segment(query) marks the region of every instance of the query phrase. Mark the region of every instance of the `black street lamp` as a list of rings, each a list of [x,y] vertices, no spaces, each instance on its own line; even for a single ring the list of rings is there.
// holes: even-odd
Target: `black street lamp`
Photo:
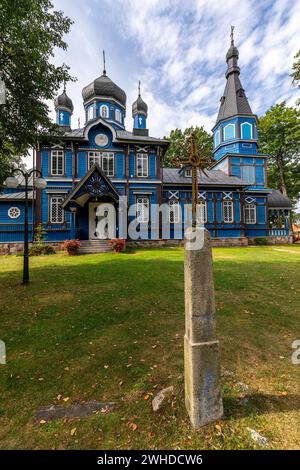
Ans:
[[[28,172],[24,171],[21,169],[14,169],[11,176],[6,179],[5,183],[8,188],[15,189],[19,186],[19,182],[17,178],[12,174],[17,173],[21,173],[24,178],[25,182],[25,205],[24,228],[24,246],[23,269],[23,284],[29,284],[29,258],[28,235],[28,182],[30,177],[35,174],[39,177],[34,181],[34,186],[38,189],[46,189],[47,183],[42,177],[41,171],[34,169]]]

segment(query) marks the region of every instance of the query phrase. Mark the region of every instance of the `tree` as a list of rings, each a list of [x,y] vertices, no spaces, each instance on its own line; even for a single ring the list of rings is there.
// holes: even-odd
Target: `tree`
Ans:
[[[1,0],[0,5],[0,80],[4,81],[6,89],[6,103],[0,106],[0,165],[7,169],[15,158],[28,152],[29,147],[34,146],[39,135],[59,133],[58,126],[52,123],[48,115],[49,109],[45,100],[53,100],[63,81],[67,82],[72,79],[68,72],[69,68],[63,65],[57,67],[50,62],[50,58],[54,56],[54,48],[60,48],[64,50],[68,47],[62,36],[69,32],[72,22],[69,18],[64,16],[63,12],[53,10],[53,5],[50,0]]]
[[[191,132],[195,130],[197,133],[197,137],[199,144],[200,149],[203,153],[212,155],[213,149],[213,139],[212,135],[205,131],[203,127],[193,127],[187,128],[183,131],[179,129],[172,130],[169,137],[166,138],[171,142],[164,157],[164,161],[163,163],[165,167],[179,167],[181,163],[181,157],[187,144],[187,139]]]
[[[285,101],[270,108],[259,120],[260,151],[271,155],[268,161],[268,166],[269,186],[280,190],[284,195],[289,196],[293,201],[299,197],[300,187],[299,177],[300,173],[300,111],[296,108],[286,106]]]

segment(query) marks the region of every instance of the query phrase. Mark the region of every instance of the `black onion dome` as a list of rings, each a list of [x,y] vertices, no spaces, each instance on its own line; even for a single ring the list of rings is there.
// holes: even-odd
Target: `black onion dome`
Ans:
[[[56,98],[54,102],[55,106],[55,110],[56,109],[60,107],[68,109],[72,113],[74,109],[73,103],[71,99],[68,96],[65,91],[63,93]]]
[[[143,100],[140,95],[139,95],[136,101],[133,103],[132,108],[132,113],[133,117],[137,114],[143,114],[147,116],[148,111],[148,107],[146,103]]]
[[[239,58],[239,54],[238,50],[236,46],[232,44],[228,50],[228,51],[226,55],[226,60],[228,60],[233,57]]]
[[[100,96],[109,97],[113,98],[125,107],[126,105],[126,95],[124,91],[118,86],[104,73],[102,76],[96,79],[90,84],[83,88],[82,95],[85,102],[96,96]]]

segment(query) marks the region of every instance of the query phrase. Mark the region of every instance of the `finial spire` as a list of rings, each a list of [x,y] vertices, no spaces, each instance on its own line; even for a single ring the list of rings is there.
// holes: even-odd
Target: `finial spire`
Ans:
[[[106,75],[106,61],[105,54],[105,50],[103,50],[103,75]]]
[[[234,46],[234,32],[235,26],[231,26],[231,35],[230,33],[231,41],[231,45]]]
[[[64,81],[63,92],[66,93],[66,81],[64,78]]]
[[[138,95],[140,98],[141,94],[141,83],[139,79],[138,91]]]

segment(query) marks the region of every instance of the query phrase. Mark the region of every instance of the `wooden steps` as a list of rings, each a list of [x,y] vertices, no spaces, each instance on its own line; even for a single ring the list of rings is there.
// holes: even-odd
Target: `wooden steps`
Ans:
[[[82,240],[80,241],[81,245],[78,250],[79,254],[98,253],[105,253],[113,251],[108,242],[108,240]]]

